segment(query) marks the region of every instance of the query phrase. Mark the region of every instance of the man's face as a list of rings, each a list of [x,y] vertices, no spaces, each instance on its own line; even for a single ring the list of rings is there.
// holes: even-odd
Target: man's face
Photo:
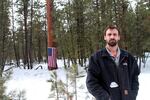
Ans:
[[[115,44],[118,44],[119,39],[120,41],[120,36],[117,29],[108,29],[106,32],[105,37],[104,35],[104,39],[108,45],[112,47],[115,46],[117,45]]]

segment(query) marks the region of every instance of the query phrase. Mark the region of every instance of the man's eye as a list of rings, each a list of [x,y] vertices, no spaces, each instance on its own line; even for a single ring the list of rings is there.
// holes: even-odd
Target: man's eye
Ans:
[[[112,34],[115,36],[116,36],[116,34]]]

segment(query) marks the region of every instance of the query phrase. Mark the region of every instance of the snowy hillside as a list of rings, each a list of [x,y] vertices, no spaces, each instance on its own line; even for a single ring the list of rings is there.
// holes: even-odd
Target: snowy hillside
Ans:
[[[46,81],[50,79],[50,73],[52,73],[47,70],[47,64],[41,64],[43,67],[43,69],[39,69],[35,70],[36,69],[28,70],[18,68],[14,68],[13,71],[12,77],[11,78],[6,84],[7,88],[6,90],[6,94],[13,90],[20,91],[25,91],[25,96],[27,100],[54,100],[56,99],[48,98],[50,94],[51,84],[51,83]],[[150,67],[150,60],[149,58],[146,64],[146,68],[141,70],[143,71],[142,72],[139,77],[140,85],[139,96],[138,94],[137,100],[149,100],[150,96],[149,94],[150,86],[149,88],[150,80],[150,68],[147,67]],[[82,84],[83,87],[77,90],[78,91],[77,96],[78,94],[78,100],[92,100],[91,97],[93,97],[89,94],[88,93],[85,85],[86,73],[85,71],[84,73],[85,77],[79,78],[77,80],[77,85],[79,88]],[[66,80],[66,74],[64,70],[61,66],[63,65],[62,61],[58,61],[58,66],[60,66],[58,70],[57,69],[58,78],[64,80]],[[34,68],[38,68],[36,67],[40,65],[35,65]],[[61,99],[59,100],[63,100],[65,99]]]

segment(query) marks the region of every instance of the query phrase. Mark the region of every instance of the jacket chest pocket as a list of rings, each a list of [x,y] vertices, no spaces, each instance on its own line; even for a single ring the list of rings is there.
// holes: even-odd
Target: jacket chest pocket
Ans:
[[[121,64],[120,68],[122,69],[123,73],[128,73],[128,64],[129,63],[125,62]]]
[[[127,62],[123,62],[123,64],[122,62],[120,66],[121,72],[125,78],[126,77],[128,76],[128,63]]]

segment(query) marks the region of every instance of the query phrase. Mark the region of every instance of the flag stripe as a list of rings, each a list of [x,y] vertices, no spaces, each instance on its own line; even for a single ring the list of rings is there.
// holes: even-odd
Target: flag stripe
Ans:
[[[48,50],[48,69],[50,70],[57,69],[57,65],[56,54],[56,48],[52,47],[49,47]]]

